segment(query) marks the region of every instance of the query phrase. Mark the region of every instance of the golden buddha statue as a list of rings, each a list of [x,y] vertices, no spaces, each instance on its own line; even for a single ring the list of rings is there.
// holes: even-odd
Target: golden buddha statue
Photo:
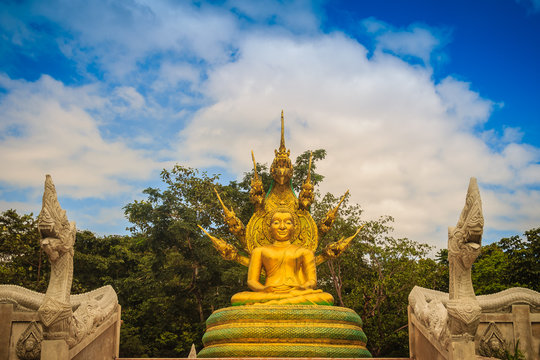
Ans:
[[[269,221],[268,228],[274,242],[270,245],[266,245],[255,248],[251,254],[248,271],[247,285],[253,292],[241,292],[234,295],[231,300],[232,305],[264,304],[268,305],[281,304],[308,304],[333,305],[333,295],[315,289],[317,281],[315,260],[314,253],[310,250],[291,243],[298,222],[298,218],[288,207],[284,206],[275,209],[266,216]],[[266,276],[265,284],[260,283],[261,269],[264,269]]]
[[[207,319],[207,329],[203,338],[204,348],[197,357],[371,357],[365,346],[367,340],[362,330],[362,320],[353,310],[333,305],[333,296],[317,288],[316,266],[341,254],[361,229],[351,236],[327,245],[319,255],[315,256],[320,236],[324,235],[332,226],[340,205],[349,191],[343,196],[336,207],[330,210],[317,226],[309,211],[315,197],[310,177],[311,157],[309,164],[308,175],[297,198],[292,188],[293,167],[284,140],[284,120],[281,112],[281,141],[270,169],[273,180],[269,190],[265,195],[262,182],[257,173],[256,164],[253,153],[254,175],[251,182],[250,198],[255,206],[255,211],[246,227],[215,191],[223,209],[224,220],[249,257],[242,255],[236,247],[224,240],[211,235],[202,228],[222,257],[227,260],[232,260],[248,267],[247,284],[251,291],[238,292],[230,299],[233,306],[217,310]],[[263,272],[265,276],[264,284],[260,281]]]

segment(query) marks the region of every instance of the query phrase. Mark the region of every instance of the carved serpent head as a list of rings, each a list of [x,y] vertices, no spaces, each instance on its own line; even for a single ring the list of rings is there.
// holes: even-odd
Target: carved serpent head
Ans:
[[[483,232],[484,221],[480,196],[477,183],[475,178],[471,178],[466,198],[466,202],[459,219],[456,227],[449,227],[448,231],[448,244],[449,258],[455,259],[463,268],[467,269],[471,268],[473,263],[479,255],[481,250],[481,240]]]
[[[62,226],[59,232],[53,227],[49,228],[45,228],[41,226],[38,226],[42,236],[41,243],[41,247],[49,257],[50,261],[53,262],[57,260],[66,253],[73,255],[73,246],[76,234],[75,222],[70,222],[68,228]]]

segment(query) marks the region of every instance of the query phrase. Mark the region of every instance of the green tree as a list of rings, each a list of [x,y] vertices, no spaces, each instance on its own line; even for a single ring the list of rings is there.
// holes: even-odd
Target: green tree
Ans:
[[[153,257],[152,251],[148,251],[146,239],[133,236],[97,236],[89,231],[79,231],[75,240],[74,271],[72,293],[80,293],[90,291],[105,285],[111,285],[117,293],[119,302],[122,306],[122,318],[124,323],[121,329],[121,353],[127,356],[142,356],[150,354],[150,347],[143,342],[142,336],[144,327],[139,325],[137,321],[142,315],[141,305],[157,286],[149,281],[149,272],[146,266],[148,259]]]
[[[508,263],[508,255],[499,247],[497,243],[493,243],[482,247],[481,254],[473,264],[471,275],[475,292],[478,295],[489,294],[501,291],[513,286],[509,284]]]
[[[145,200],[132,202],[125,207],[125,214],[133,225],[130,229],[134,239],[140,239],[142,253],[138,254],[139,265],[125,281],[133,281],[130,295],[124,299],[124,318],[123,335],[130,338],[122,341],[122,354],[128,356],[142,355],[155,356],[185,356],[193,342],[200,348],[205,319],[217,308],[229,306],[231,295],[246,288],[246,268],[235,263],[222,260],[209,241],[196,226],[201,225],[213,234],[226,239],[240,249],[240,244],[230,235],[222,217],[222,209],[212,189],[217,189],[225,204],[234,211],[246,225],[255,209],[249,200],[249,191],[253,170],[245,174],[241,182],[233,181],[226,185],[218,184],[218,176],[176,165],[172,170],[164,170],[161,174],[165,189],[151,188],[144,190]],[[293,183],[298,189],[307,175],[309,151],[297,158]],[[315,172],[317,160],[324,158],[325,150],[315,150],[313,154],[311,180],[316,184],[323,178]],[[267,190],[272,180],[266,164],[257,164],[257,171]],[[116,284],[120,292],[123,284]],[[93,259],[102,264],[104,259]]]
[[[540,292],[540,227],[528,230],[524,234],[524,238],[516,236],[501,239],[497,244],[505,253],[508,259],[508,283],[517,286],[526,287]]]
[[[50,272],[50,264],[45,259],[46,257],[40,248],[40,237],[37,228],[36,221],[32,214],[19,215],[15,210],[8,210],[0,214],[0,284],[15,284],[36,291],[45,292],[48,282],[48,275]]]
[[[233,262],[223,260],[196,226],[201,225],[213,234],[241,248],[224,223],[221,209],[213,190],[217,189],[225,204],[234,210],[243,223],[247,224],[254,210],[248,198],[253,169],[240,180],[220,185],[218,176],[177,165],[161,173],[162,188],[149,188],[144,191],[146,198],[126,205],[125,212],[132,225],[130,236],[98,236],[88,231],[78,231],[75,246],[73,293],[85,292],[110,283],[117,291],[122,308],[121,351],[122,356],[156,356],[179,357],[187,355],[193,342],[200,349],[206,318],[216,309],[229,306],[232,294],[246,289],[246,268]],[[333,228],[320,240],[318,254],[325,245],[354,233],[359,226],[366,225],[343,255],[318,267],[318,286],[334,295],[336,304],[354,309],[362,317],[370,351],[376,356],[408,356],[407,312],[408,295],[415,285],[444,291],[448,291],[448,266],[447,251],[443,248],[434,259],[429,258],[430,247],[405,238],[397,239],[391,236],[393,218],[384,216],[376,220],[366,221],[358,204],[351,204],[348,197],[343,202]],[[511,237],[483,248],[483,252],[473,267],[473,280],[478,293],[495,292],[511,286],[526,286],[538,290],[539,229],[531,229],[523,237]],[[0,217],[1,234],[0,253],[0,282],[17,284],[44,292],[48,281],[49,261],[39,260],[39,235],[32,215],[19,216],[11,210]],[[326,152],[320,149],[314,151],[310,179],[315,186],[316,199],[310,211],[317,222],[339,202],[339,196],[319,193],[317,185],[325,178],[316,172],[318,161],[324,159]],[[297,195],[307,175],[310,152],[306,151],[296,158],[292,185]],[[266,164],[257,164],[257,171],[263,182],[265,189],[269,189],[272,180]]]
[[[308,173],[309,163],[310,156],[312,156],[311,171],[310,170],[311,179],[311,183],[316,187],[324,178],[324,176],[315,172],[317,166],[317,162],[324,159],[326,156],[326,150],[322,149],[316,149],[318,150],[308,151],[310,150],[304,152],[297,157],[294,166],[294,171],[293,175],[292,182],[293,189],[298,193],[303,183],[307,177]]]
[[[473,265],[472,276],[475,291],[478,295],[495,293],[511,287],[525,287],[536,291],[540,291],[540,284],[538,280],[540,277],[540,228],[534,228],[524,232],[524,238],[516,235],[508,238],[503,238],[498,242],[483,246],[481,254]]]
[[[336,299],[336,304],[354,309],[363,319],[365,332],[368,337],[368,348],[374,356],[408,356],[407,310],[408,296],[414,285],[429,287],[437,282],[438,264],[427,256],[431,247],[406,239],[396,239],[390,236],[392,217],[386,216],[374,221],[368,221],[356,240],[344,254],[339,258],[319,267],[319,281],[325,290],[333,293]],[[326,241],[332,241],[339,236],[352,233],[361,222],[360,215],[361,211],[358,205],[350,205],[344,202],[339,218]],[[333,203],[338,200],[329,195],[324,198]]]
[[[223,238],[240,248],[240,244],[230,235],[222,219],[221,208],[213,192],[214,187],[218,190],[225,204],[232,209],[246,225],[254,210],[248,198],[253,171],[247,172],[240,182],[233,181],[226,185],[218,185],[218,177],[176,165],[171,171],[164,170],[161,175],[166,189],[145,189],[147,199],[126,205],[126,214],[132,223],[133,237],[145,239],[149,255],[142,258],[139,272],[143,276],[134,287],[141,286],[140,292],[148,295],[131,303],[126,335],[130,337],[130,354],[144,349],[148,356],[185,356],[192,341],[200,347],[205,320],[214,309],[228,306],[232,294],[245,289],[246,268],[231,262],[223,261],[196,227],[198,223],[217,236]],[[360,235],[343,256],[318,268],[319,287],[334,294],[337,304],[353,308],[362,316],[369,339],[368,347],[376,355],[407,355],[407,296],[414,285],[431,286],[439,283],[439,263],[426,257],[430,247],[405,239],[395,239],[389,236],[393,219],[387,216],[375,221],[369,221]],[[353,234],[362,223],[360,206],[345,199],[333,228],[321,239],[318,251],[327,244]],[[316,221],[322,219],[328,210],[336,206],[339,198],[331,194],[317,196],[312,208],[312,214]],[[305,152],[296,159],[292,185],[297,194],[307,175],[310,153]],[[325,150],[315,150],[313,154],[311,181],[316,186],[324,177],[315,172],[317,162],[325,157]],[[272,180],[267,165],[257,164],[257,171],[267,190]],[[157,322],[155,313],[160,314]]]
[[[222,220],[221,208],[212,188],[218,188],[225,202],[236,201],[246,204],[247,196],[239,192],[239,186],[236,182],[226,186],[217,184],[218,177],[177,165],[170,171],[164,170],[161,175],[166,189],[148,188],[144,192],[147,196],[146,200],[133,202],[125,207],[127,218],[135,225],[131,228],[134,237],[143,239],[145,255],[140,258],[138,284],[133,284],[144,296],[132,300],[133,307],[128,330],[140,339],[128,353],[135,352],[140,343],[147,351],[146,356],[186,356],[193,342],[200,348],[205,319],[216,309],[227,306],[233,293],[245,286],[246,269],[240,265],[222,260],[212,247],[211,242],[202,235],[197,225],[201,225],[218,236],[226,236],[226,230]],[[236,209],[241,216],[245,211]]]
[[[320,240],[319,249],[345,236],[351,235],[363,224],[363,229],[343,255],[318,267],[318,285],[334,295],[336,304],[354,309],[363,319],[365,332],[368,337],[368,348],[374,356],[408,356],[407,310],[408,296],[414,285],[438,289],[444,286],[444,275],[446,270],[446,286],[448,286],[447,267],[428,257],[431,249],[428,245],[415,242],[405,238],[396,239],[389,235],[393,230],[392,226],[393,218],[389,216],[383,216],[376,220],[366,221],[362,219],[362,208],[357,204],[351,204],[347,196],[339,209],[339,215],[330,231]],[[313,217],[317,220],[323,218],[326,213],[337,205],[340,198],[329,193],[316,201],[312,207]]]

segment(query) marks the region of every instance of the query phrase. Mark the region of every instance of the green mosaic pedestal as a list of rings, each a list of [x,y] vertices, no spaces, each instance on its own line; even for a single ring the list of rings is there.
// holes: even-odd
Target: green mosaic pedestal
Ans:
[[[252,305],[250,306],[237,306],[220,309],[212,314],[207,321],[207,329],[203,339],[204,349],[198,354],[199,358],[240,357],[310,357],[343,358],[372,358],[366,347],[367,339],[362,329],[362,322],[360,318],[353,310],[341,307],[313,305]]]

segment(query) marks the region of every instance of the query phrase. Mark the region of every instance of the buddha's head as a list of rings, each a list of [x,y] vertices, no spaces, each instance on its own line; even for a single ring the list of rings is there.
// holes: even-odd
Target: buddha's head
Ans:
[[[294,242],[298,234],[296,232],[299,221],[298,217],[291,209],[286,206],[279,206],[272,211],[267,215],[265,220],[266,224],[266,235],[269,241],[273,243],[278,242],[288,242],[286,241]]]
[[[289,212],[276,212],[272,217],[270,227],[270,233],[274,241],[282,242],[286,241],[290,241],[292,236],[294,232],[294,222],[292,214]]]

